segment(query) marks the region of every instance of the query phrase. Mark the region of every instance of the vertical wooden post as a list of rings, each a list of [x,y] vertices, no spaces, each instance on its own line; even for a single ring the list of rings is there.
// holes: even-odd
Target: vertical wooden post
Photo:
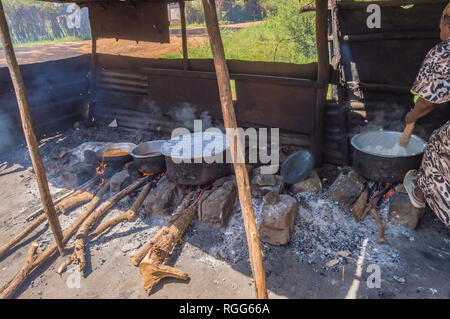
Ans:
[[[91,29],[91,39],[92,37],[91,44],[92,46],[90,66],[89,81],[89,99],[87,109],[85,115],[85,121],[90,121],[91,119],[90,117],[91,111],[95,102],[96,81],[97,61],[97,38],[94,32]]]
[[[180,0],[182,1],[179,1],[180,14],[181,22],[182,44],[183,54],[184,70],[189,70],[190,66],[189,64],[188,53],[187,34],[186,23],[185,4],[184,0]]]
[[[317,90],[315,112],[314,116],[312,145],[311,147],[317,167],[321,165],[323,160],[323,118],[327,95],[329,79],[329,61],[328,38],[328,0],[316,0],[316,37],[318,61],[318,70],[317,81],[323,83],[323,87]]]
[[[29,105],[23,80],[17,60],[14,51],[4,11],[2,1],[0,0],[0,35],[1,41],[5,54],[8,66],[15,91],[23,127],[24,133],[28,147],[33,167],[35,172],[43,206],[60,253],[62,255],[64,250],[63,237],[60,224],[56,212],[49,189],[44,167],[40,153],[36,137],[33,130],[32,121],[30,113]]]
[[[233,155],[233,161],[238,188],[239,197],[246,233],[249,251],[249,256],[255,283],[256,297],[260,299],[268,298],[267,292],[265,275],[262,258],[262,253],[259,239],[259,235],[255,218],[251,195],[249,178],[245,163],[237,163],[236,158],[244,158],[242,146],[239,140],[233,142],[233,136],[227,132],[227,137],[230,145],[235,145],[236,149],[232,151]],[[226,128],[237,129],[237,123],[233,104],[229,73],[220,32],[216,9],[215,0],[203,0],[203,5],[205,14],[205,18],[212,50],[219,89],[224,122]],[[236,156],[235,151],[239,152]]]

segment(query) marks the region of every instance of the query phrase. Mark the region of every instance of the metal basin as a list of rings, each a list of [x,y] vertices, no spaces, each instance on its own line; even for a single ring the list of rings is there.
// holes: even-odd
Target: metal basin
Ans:
[[[357,134],[352,138],[351,143],[353,150],[353,166],[359,174],[373,181],[381,182],[400,183],[408,171],[414,169],[419,169],[426,144],[424,140],[417,136],[413,135],[406,149],[399,149],[398,144],[402,133],[393,131],[370,131]]]
[[[130,153],[134,160],[134,163],[139,171],[142,173],[153,174],[157,174],[163,172],[166,168],[165,161],[165,157],[162,155],[161,150],[162,145],[167,141],[164,140],[156,140],[142,143],[133,148]]]

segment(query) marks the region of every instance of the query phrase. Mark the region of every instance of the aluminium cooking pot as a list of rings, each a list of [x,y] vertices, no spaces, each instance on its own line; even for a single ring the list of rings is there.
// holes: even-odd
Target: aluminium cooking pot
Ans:
[[[135,167],[142,173],[151,174],[157,174],[162,172],[166,170],[165,157],[161,154],[161,149],[162,145],[167,141],[165,140],[156,140],[142,143],[133,148],[130,153],[134,160]]]
[[[130,154],[131,150],[136,146],[136,144],[130,143],[110,143],[105,146],[96,152],[99,159],[99,161],[103,161],[108,166],[119,168],[121,168],[127,163],[133,160],[132,156]],[[116,152],[122,152],[125,154],[118,156],[108,156],[108,153],[113,153]]]
[[[399,150],[402,152],[395,151],[399,148],[398,143],[402,134],[401,132],[389,131],[368,131],[356,135],[352,138],[351,143],[353,150],[353,168],[361,175],[372,181],[381,182],[398,183],[402,182],[404,177],[409,170],[417,169],[420,167],[426,143],[423,139],[413,135],[406,149]]]
[[[170,180],[176,183],[184,185],[204,185],[231,174],[231,168],[230,164],[226,163],[228,145],[225,134],[219,133],[214,133],[202,132],[204,133],[185,134],[172,139],[163,144],[161,150],[166,160],[167,175]]]

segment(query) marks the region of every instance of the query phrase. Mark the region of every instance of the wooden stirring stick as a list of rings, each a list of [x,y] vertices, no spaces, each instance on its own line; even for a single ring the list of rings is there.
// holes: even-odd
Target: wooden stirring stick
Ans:
[[[399,145],[403,147],[407,147],[407,144],[408,146],[412,134],[415,126],[415,122],[411,122],[413,123],[408,123],[405,128],[399,142]]]

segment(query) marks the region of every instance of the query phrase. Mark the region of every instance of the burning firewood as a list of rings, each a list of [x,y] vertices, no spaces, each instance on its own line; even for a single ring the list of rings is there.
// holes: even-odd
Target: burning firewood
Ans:
[[[100,217],[104,215],[107,211],[113,207],[120,201],[129,194],[139,188],[139,187],[150,179],[150,175],[135,182],[131,185],[127,187],[103,203],[85,220],[78,231],[76,235],[76,239],[73,253],[71,257],[71,261],[79,265],[80,270],[84,269],[86,264],[85,257],[85,240],[87,236],[87,233],[92,226],[97,222]],[[71,263],[65,263],[67,267]],[[62,272],[65,269],[61,269]]]
[[[376,209],[372,208],[370,211],[372,215],[376,222],[378,230],[378,244],[382,244],[390,240],[388,239],[390,238],[384,237],[384,232],[385,228],[388,223],[388,221],[384,223],[382,221]]]
[[[149,192],[153,185],[149,182],[144,188],[137,199],[129,210],[123,214],[101,225],[88,236],[93,238],[99,235],[108,229],[113,227],[118,224],[126,220],[130,222],[134,219],[138,211],[142,205]]]
[[[367,203],[367,202],[369,195],[369,189],[366,187],[362,194],[360,196],[351,209],[351,211],[353,215],[356,222],[359,222],[365,218],[365,210]]]
[[[151,247],[148,253],[139,265],[140,272],[144,277],[144,289],[149,290],[163,278],[168,277],[185,280],[188,278],[188,274],[172,267],[164,265],[163,264],[174,248],[181,240],[183,235],[194,219],[197,211],[197,202],[189,206],[192,198],[188,195],[175,214],[173,219],[153,238]],[[198,194],[195,200],[198,200]]]
[[[53,253],[57,250],[57,246],[56,242],[54,242],[46,248],[43,252],[39,254],[34,258],[32,262],[32,266],[23,267],[16,275],[0,292],[8,291],[8,296],[12,296],[17,288],[18,289],[32,271],[33,270],[41,265],[53,255]],[[84,221],[93,211],[109,188],[109,183],[105,183],[99,190],[95,196],[91,201],[86,207],[83,212],[67,229],[63,231],[63,243],[67,242],[73,234]],[[5,293],[0,297],[5,298]]]
[[[385,195],[393,188],[393,184],[390,184],[382,190],[374,195],[367,205],[362,218],[364,218],[368,212],[370,212],[375,220],[378,230],[378,244],[382,244],[390,240],[389,239],[389,238],[384,237],[384,232],[386,224],[389,222],[383,223],[376,209],[381,198]]]

